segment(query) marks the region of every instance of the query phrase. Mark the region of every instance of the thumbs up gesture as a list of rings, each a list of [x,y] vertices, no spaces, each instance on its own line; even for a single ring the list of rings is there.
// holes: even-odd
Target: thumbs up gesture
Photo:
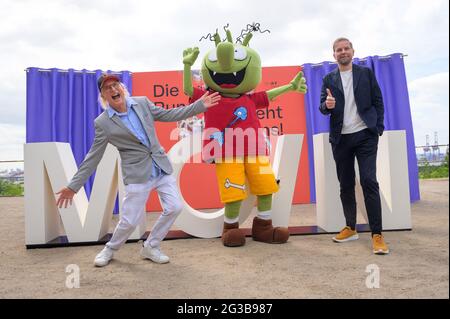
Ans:
[[[335,107],[335,99],[332,95],[332,94],[331,90],[327,88],[326,90],[327,94],[327,97],[325,102],[327,109],[334,109]]]
[[[298,91],[299,93],[306,94],[307,90],[306,80],[302,71],[300,71],[296,76],[290,83],[295,91]]]

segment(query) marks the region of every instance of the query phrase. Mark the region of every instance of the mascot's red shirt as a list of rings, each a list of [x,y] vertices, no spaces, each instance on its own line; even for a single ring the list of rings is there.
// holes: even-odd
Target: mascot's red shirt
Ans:
[[[258,92],[256,93],[242,95],[236,98],[224,97],[223,95],[218,105],[210,108],[204,113],[205,127],[203,133],[203,145],[202,154],[205,161],[209,162],[216,158],[225,158],[252,155],[267,155],[267,145],[264,130],[261,126],[255,110],[261,108],[265,108],[269,106],[269,100],[266,92]],[[199,99],[207,91],[202,89],[194,88],[194,93],[188,102],[192,103]]]

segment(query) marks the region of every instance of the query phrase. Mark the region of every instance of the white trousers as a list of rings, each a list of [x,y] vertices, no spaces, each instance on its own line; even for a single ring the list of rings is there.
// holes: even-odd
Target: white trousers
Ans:
[[[157,220],[143,246],[159,247],[161,242],[165,237],[182,209],[182,204],[176,180],[173,176],[165,174],[156,178],[152,178],[149,182],[142,184],[131,184],[125,185],[125,196],[123,200],[122,211],[122,215],[119,222],[116,227],[110,240],[106,245],[111,249],[118,250],[126,241],[133,232],[136,227],[140,224],[143,218],[146,218],[145,211],[145,205],[151,190],[156,189],[163,209],[162,213]]]

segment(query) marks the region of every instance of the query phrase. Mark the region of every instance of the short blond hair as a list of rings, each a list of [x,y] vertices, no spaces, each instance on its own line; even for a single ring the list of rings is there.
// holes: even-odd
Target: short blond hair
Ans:
[[[102,108],[102,109],[106,110],[109,105],[107,101],[102,97],[101,92],[99,92],[98,97],[98,101]],[[130,94],[125,84],[121,82],[119,82],[121,86],[124,91],[125,95],[125,97],[129,97],[130,95]]]
[[[344,37],[340,37],[336,39],[333,43],[333,53],[335,50],[335,46],[336,48],[337,43],[344,41],[350,42],[349,43],[351,48],[353,49],[353,47],[352,42],[348,39]]]

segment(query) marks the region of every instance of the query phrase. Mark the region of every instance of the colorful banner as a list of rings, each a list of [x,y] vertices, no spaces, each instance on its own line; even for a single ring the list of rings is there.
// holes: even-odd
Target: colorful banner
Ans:
[[[188,97],[183,94],[182,79],[183,75],[182,71],[167,71],[163,72],[137,72],[132,74],[133,96],[146,96],[157,106],[167,108],[182,107],[188,103]],[[268,108],[256,110],[262,127],[266,128],[267,133],[273,135],[294,134],[307,134],[304,98],[302,94],[290,92],[275,99]],[[214,164],[198,163],[187,163],[184,168],[181,177],[181,192],[188,203],[194,208],[199,209],[218,208],[224,206],[220,203]],[[298,66],[291,67],[266,67],[262,69],[262,80],[256,91],[268,90],[289,83],[302,68]],[[308,146],[305,137],[301,155],[295,191],[294,195],[293,204],[310,203],[310,177],[308,158]],[[156,122],[157,135],[162,146],[168,151],[178,141],[169,139],[171,132],[177,128],[177,123],[168,123]],[[147,204],[147,211],[161,211],[161,207],[155,191],[153,191]],[[202,85],[196,72],[193,72],[194,85],[198,86]]]

